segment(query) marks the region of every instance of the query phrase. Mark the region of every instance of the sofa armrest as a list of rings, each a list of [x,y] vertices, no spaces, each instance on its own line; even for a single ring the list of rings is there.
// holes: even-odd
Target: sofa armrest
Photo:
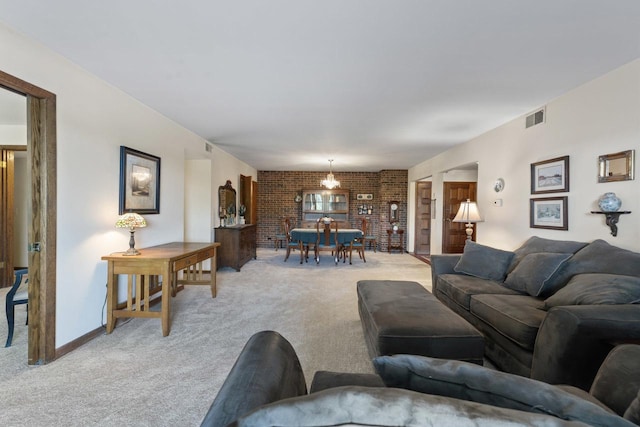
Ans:
[[[432,287],[434,295],[437,284],[437,276],[445,274],[459,274],[454,271],[455,264],[457,264],[462,254],[440,254],[438,255],[431,255],[430,260],[431,264],[432,278]]]
[[[628,342],[640,342],[640,305],[579,305],[575,306],[561,306],[550,309],[540,327],[536,340],[533,356],[531,378],[554,384],[569,384],[588,391],[599,368],[607,355],[616,344]]]
[[[263,405],[287,398],[306,394],[306,384],[303,372],[298,358],[291,344],[277,332],[271,331],[263,331],[255,334],[249,339],[239,356],[212,404],[201,425],[209,427],[225,427],[241,416]]]
[[[623,415],[631,403],[637,396],[640,389],[640,345],[632,344],[623,344],[615,347],[608,355],[599,370],[593,382],[590,392],[594,397],[606,405],[620,415]]]

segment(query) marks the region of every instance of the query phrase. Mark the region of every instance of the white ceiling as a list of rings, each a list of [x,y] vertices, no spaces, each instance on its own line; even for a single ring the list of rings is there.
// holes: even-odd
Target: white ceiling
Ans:
[[[640,1],[636,0],[301,0],[120,0],[98,1],[74,0],[0,0],[0,21],[57,52],[259,170],[327,170],[329,157],[334,159],[334,171],[372,171],[410,167],[538,107],[568,91],[611,70],[640,57]]]

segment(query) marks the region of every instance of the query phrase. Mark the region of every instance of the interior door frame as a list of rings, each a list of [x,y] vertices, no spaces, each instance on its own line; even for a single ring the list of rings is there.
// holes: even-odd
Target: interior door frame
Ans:
[[[442,253],[462,253],[462,249],[457,252],[452,251],[448,242],[449,238],[449,234],[452,230],[456,230],[460,234],[467,228],[463,223],[453,223],[452,221],[456,214],[460,205],[451,205],[447,189],[448,189],[449,185],[465,185],[467,186],[465,199],[470,199],[475,202],[477,195],[477,181],[443,181],[443,195],[442,210],[443,214],[442,225]],[[476,241],[476,229],[474,226],[473,231],[472,240]]]
[[[55,359],[56,289],[56,233],[57,213],[56,209],[57,195],[56,164],[57,149],[56,128],[56,95],[50,92],[6,73],[0,70],[0,87],[26,96],[27,120],[27,150],[28,154],[27,167],[31,174],[31,184],[29,204],[28,240],[30,248],[35,243],[39,243],[39,250],[30,250],[28,258],[29,268],[29,286],[28,365],[45,364]]]
[[[421,180],[423,181],[416,181],[415,200],[415,215],[414,238],[414,254],[426,256],[430,256],[431,252],[431,234],[432,230],[431,225],[431,221],[433,217],[433,182],[431,181]],[[421,200],[421,190],[423,186],[429,186],[429,236],[427,244],[429,247],[428,253],[419,252],[418,249],[426,239],[422,235],[423,228],[421,226],[422,222],[420,205],[422,205]]]

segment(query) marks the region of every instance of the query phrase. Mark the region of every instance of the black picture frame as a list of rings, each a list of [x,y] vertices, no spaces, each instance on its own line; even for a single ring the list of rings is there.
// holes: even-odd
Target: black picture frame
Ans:
[[[531,194],[539,194],[563,192],[569,192],[569,156],[564,156],[531,164]]]
[[[129,212],[133,212],[141,214],[159,214],[160,210],[160,173],[161,159],[159,157],[124,146],[120,146],[120,171],[119,194],[119,215]]]
[[[536,228],[560,230],[568,230],[568,196],[557,197],[535,198],[530,199],[530,228]]]

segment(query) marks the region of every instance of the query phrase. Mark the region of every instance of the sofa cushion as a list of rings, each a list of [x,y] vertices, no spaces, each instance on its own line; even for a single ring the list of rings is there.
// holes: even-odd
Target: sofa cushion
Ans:
[[[559,269],[562,264],[570,258],[573,254],[545,252],[526,254],[511,273],[509,273],[504,283],[507,287],[520,292],[525,292],[532,296],[538,296],[545,292],[545,286],[554,273]]]
[[[514,256],[508,271],[509,272],[513,271],[523,258],[528,254],[548,252],[555,253],[569,253],[573,254],[577,252],[588,244],[587,242],[567,241],[546,239],[535,236],[532,236],[517,249],[514,252]]]
[[[597,274],[578,274],[571,278],[568,284],[553,295],[545,300],[545,309],[557,306],[572,305],[629,304],[640,303],[640,277],[625,276],[613,274]]]
[[[438,276],[436,289],[444,294],[468,311],[470,307],[470,299],[472,295],[481,294],[500,294],[519,295],[521,294],[503,286],[502,283],[470,276],[458,274],[446,274]]]
[[[550,289],[549,294],[542,296],[548,296],[564,286],[574,275],[588,273],[604,273],[640,277],[640,253],[634,252],[613,246],[602,240],[596,240],[591,243],[579,251],[567,262],[561,267],[556,275],[550,279],[546,287]]]
[[[514,254],[511,252],[502,250],[479,244],[471,240],[467,240],[465,245],[463,254],[454,268],[456,272],[490,280],[503,281]]]
[[[518,345],[528,350],[533,351],[538,330],[546,314],[543,301],[527,295],[476,295],[471,298],[470,312],[475,316]]]
[[[341,426],[345,425],[360,426],[451,426],[498,427],[520,425],[543,426],[562,426],[585,425],[581,423],[568,421],[542,414],[535,414],[443,397],[424,394],[413,391],[394,388],[339,387],[292,399],[288,399],[268,405],[240,418],[236,425],[240,427],[271,426]]]
[[[559,384],[561,385],[554,385],[558,388],[564,391],[582,399],[587,400],[601,407],[605,410],[611,413],[616,413],[608,407],[593,396],[588,392],[584,390],[574,386]]]
[[[605,410],[599,406],[575,396],[547,383],[493,370],[464,362],[409,355],[380,356],[374,360],[374,366],[388,387],[404,388],[430,394],[452,397],[502,407],[537,413],[545,413],[569,420],[576,420],[596,426],[610,426],[629,425],[622,418]]]

